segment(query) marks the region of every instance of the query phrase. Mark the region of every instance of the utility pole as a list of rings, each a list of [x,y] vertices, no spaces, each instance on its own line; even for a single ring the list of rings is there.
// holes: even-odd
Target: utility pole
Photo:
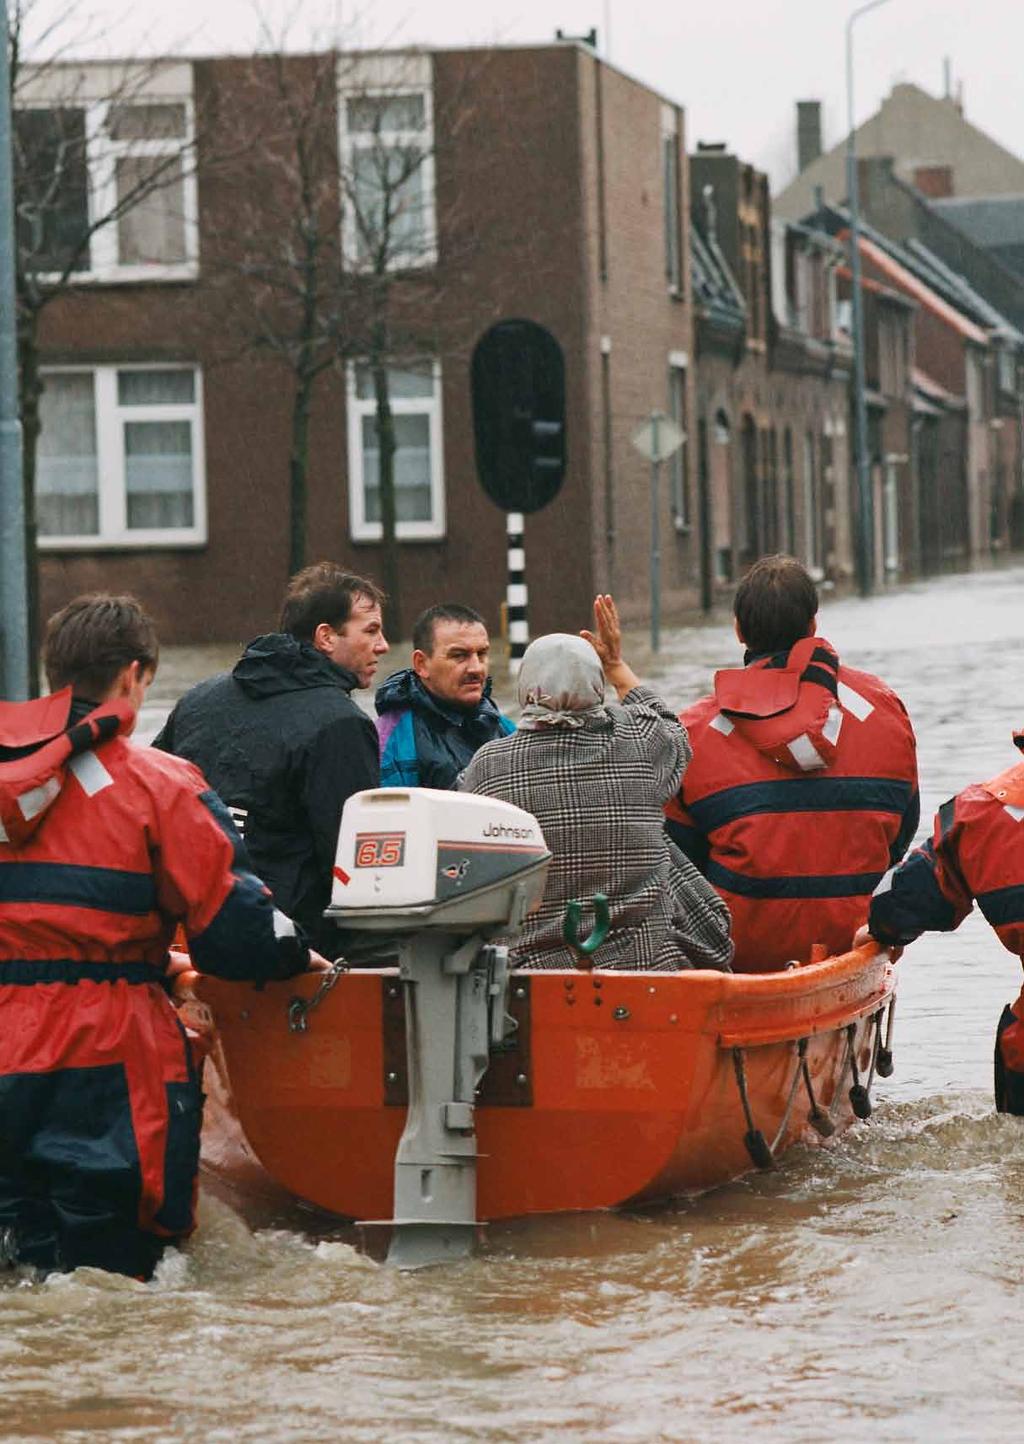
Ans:
[[[869,0],[849,14],[846,24],[846,74],[848,131],[847,144],[847,186],[850,217],[850,264],[852,283],[852,319],[854,354],[854,383],[855,447],[858,506],[857,565],[860,593],[866,597],[872,593],[874,576],[874,524],[869,465],[865,380],[864,335],[860,243],[859,186],[855,126],[853,46],[853,27],[858,18],[890,0]]]
[[[0,698],[21,701],[29,696],[28,616],[21,430],[18,394],[17,339],[11,107],[7,0],[0,0],[0,218]]]
[[[673,456],[685,442],[686,435],[671,418],[654,409],[633,433],[631,439],[633,447],[650,462],[650,635],[652,652],[657,654],[660,648],[661,627],[660,469],[663,462]]]

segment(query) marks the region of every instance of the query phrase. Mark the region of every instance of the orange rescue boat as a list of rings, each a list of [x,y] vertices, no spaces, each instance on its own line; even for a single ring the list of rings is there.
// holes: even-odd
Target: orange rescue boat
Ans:
[[[293,1195],[351,1220],[407,1223],[417,1236],[435,1221],[453,1222],[445,1170],[471,1165],[476,1186],[467,1206],[474,1221],[645,1203],[715,1186],[755,1166],[766,1167],[791,1143],[822,1137],[869,1113],[872,1079],[890,1072],[896,970],[888,954],[872,945],[767,975],[710,972],[524,971],[482,975],[492,993],[491,1036],[470,1046],[480,1066],[469,1083],[444,1057],[433,1096],[421,1054],[441,1025],[427,1010],[428,988],[403,951],[400,967],[341,969],[260,988],[190,974],[189,982],[215,1022],[215,1043],[207,1063],[208,1102],[203,1142],[204,1166],[225,1178],[252,1181],[261,1171]],[[338,863],[349,877],[364,839],[422,830],[422,816],[404,819],[394,810],[418,795],[389,793],[390,811],[367,828],[365,810],[342,830]],[[495,889],[493,881],[479,894],[467,889],[447,901],[391,906],[391,917],[405,917],[409,949],[422,946],[426,928]],[[540,899],[547,859],[542,844],[505,861],[520,884]],[[456,973],[451,948],[464,934],[446,920],[437,973]],[[437,1115],[444,1139],[434,1155],[424,1151],[423,1132]],[[357,901],[344,912],[347,923],[372,913]],[[494,995],[503,1010],[501,1030],[493,1030]],[[451,867],[445,845],[437,847],[437,865]],[[410,1007],[417,1039],[407,1037]],[[466,993],[451,1008],[462,1017]]]
[[[851,1088],[862,1117],[874,1072],[888,1073],[895,970],[887,955],[867,948],[781,973],[741,976],[699,971],[654,974],[513,972],[511,1012],[520,1025],[512,1049],[496,1055],[481,1084],[476,1106],[479,1216],[483,1221],[539,1212],[583,1210],[662,1199],[722,1183],[798,1141],[829,1133],[852,1120]],[[289,1027],[292,998],[312,999],[318,986],[314,974],[260,990],[203,976],[194,986],[216,1019],[218,1045],[208,1063],[204,1165],[235,1178],[252,1170],[254,1158],[288,1192],[349,1219],[386,1219],[391,1207],[395,1151],[405,1123],[407,1099],[404,1010],[397,969],[344,972],[300,1032]]]

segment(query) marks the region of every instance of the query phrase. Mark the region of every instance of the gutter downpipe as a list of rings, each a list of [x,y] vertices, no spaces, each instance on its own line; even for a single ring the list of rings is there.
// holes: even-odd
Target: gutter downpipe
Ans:
[[[7,0],[0,0],[0,216],[0,699],[20,701],[29,696],[28,615],[21,430],[18,390],[14,204],[13,200],[12,127]]]
[[[869,469],[865,379],[864,335],[860,243],[859,182],[857,160],[854,103],[853,27],[858,18],[888,2],[888,0],[869,0],[849,14],[846,24],[846,75],[848,126],[847,147],[847,187],[850,218],[850,265],[852,281],[852,317],[854,352],[854,391],[855,437],[858,513],[858,580],[861,596],[870,596],[874,580],[874,522]]]

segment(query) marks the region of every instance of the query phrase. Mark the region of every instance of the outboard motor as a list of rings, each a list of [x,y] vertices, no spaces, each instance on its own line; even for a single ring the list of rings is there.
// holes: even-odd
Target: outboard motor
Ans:
[[[412,1269],[471,1253],[477,1224],[475,1096],[493,1048],[501,1045],[512,1022],[507,1016],[508,950],[489,941],[516,933],[542,900],[550,857],[535,817],[509,804],[482,796],[424,789],[383,789],[358,792],[346,802],[342,819],[329,915],[342,927],[388,934],[397,946],[405,1003],[409,1098],[405,1128],[396,1153],[392,1236],[387,1262]]]

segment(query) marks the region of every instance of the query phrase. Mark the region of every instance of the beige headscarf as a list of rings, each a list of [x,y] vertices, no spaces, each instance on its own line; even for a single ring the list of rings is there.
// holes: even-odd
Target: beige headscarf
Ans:
[[[523,731],[558,726],[577,728],[584,726],[588,720],[601,714],[605,690],[605,682],[601,663],[593,647],[581,637],[570,634],[555,633],[537,639],[526,648],[518,678],[518,700],[522,709],[519,726]]]

